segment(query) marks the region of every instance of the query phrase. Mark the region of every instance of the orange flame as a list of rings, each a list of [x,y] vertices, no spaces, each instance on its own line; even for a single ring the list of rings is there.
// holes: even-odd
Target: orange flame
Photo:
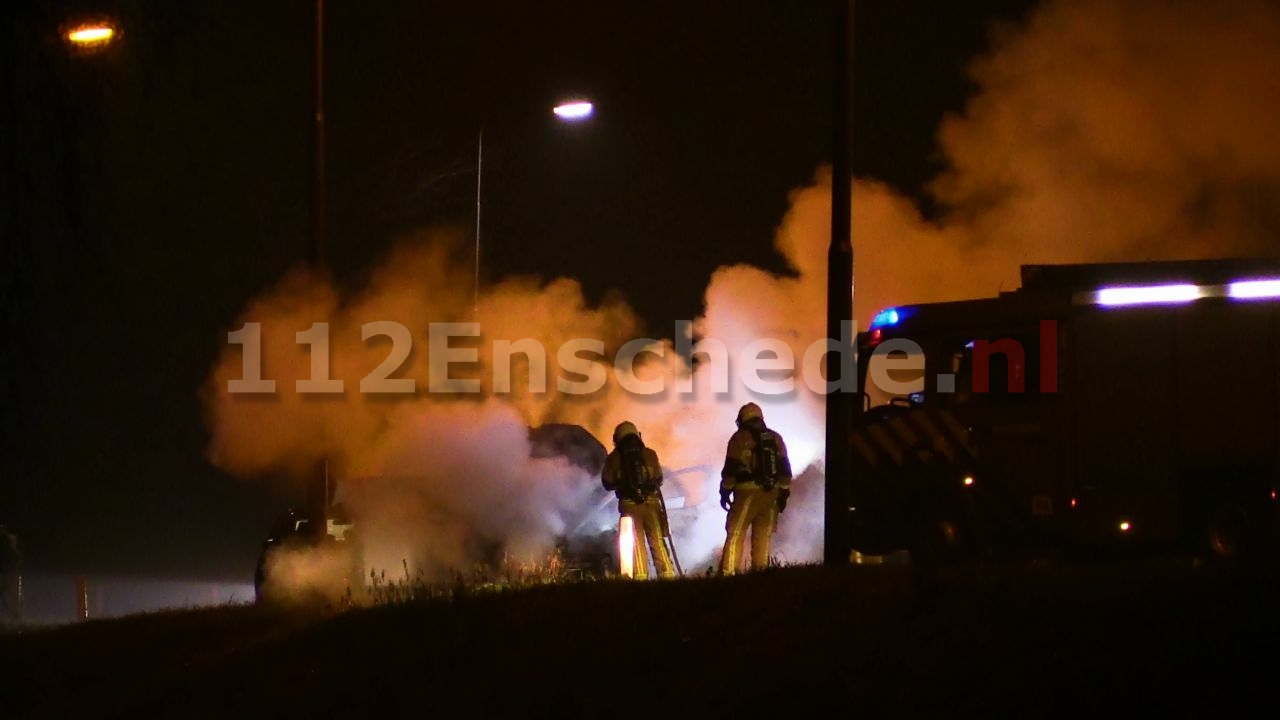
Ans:
[[[635,539],[632,518],[624,515],[620,519],[619,524],[618,545],[620,564],[620,571],[622,575],[629,578],[634,577]]]

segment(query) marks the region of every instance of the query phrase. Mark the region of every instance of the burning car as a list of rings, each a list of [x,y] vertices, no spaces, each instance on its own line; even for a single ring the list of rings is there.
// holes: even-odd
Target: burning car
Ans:
[[[398,482],[412,483],[413,479],[380,477],[347,482],[333,488],[332,499],[326,487],[323,525],[313,525],[309,516],[320,513],[292,507],[277,520],[260,549],[255,576],[258,601],[271,599],[273,574],[277,577],[291,573],[326,585],[331,597],[363,590],[367,579],[361,530],[345,508],[359,506],[362,493],[384,491]],[[554,556],[557,576],[585,578],[610,576],[619,573],[618,518],[614,494],[604,489],[599,481],[608,450],[584,427],[568,424],[548,424],[529,429],[530,458],[561,458],[578,471],[567,482],[586,484],[575,491],[579,510],[561,518],[563,526],[556,539]],[[678,483],[668,481],[665,494],[674,528],[691,521],[692,509],[688,509]],[[482,546],[467,548],[467,555],[483,557],[487,565],[496,568],[503,563],[502,543],[477,540]],[[664,470],[669,478],[691,471]]]

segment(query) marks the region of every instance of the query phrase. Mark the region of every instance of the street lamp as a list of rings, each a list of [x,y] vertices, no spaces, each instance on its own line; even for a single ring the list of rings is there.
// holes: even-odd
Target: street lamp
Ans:
[[[475,269],[473,303],[473,313],[478,313],[478,298],[480,286],[480,255],[483,154],[483,126],[479,131],[477,149],[476,215],[475,228]],[[554,106],[551,111],[564,122],[583,122],[594,114],[594,104],[584,99],[573,99]]]
[[[105,22],[97,22],[78,25],[66,31],[65,36],[67,41],[78,47],[92,47],[101,46],[111,42],[116,35],[116,30],[112,24]]]
[[[575,121],[585,119],[591,116],[594,110],[593,103],[583,100],[578,100],[560,104],[553,108],[553,113],[562,119],[568,121]]]

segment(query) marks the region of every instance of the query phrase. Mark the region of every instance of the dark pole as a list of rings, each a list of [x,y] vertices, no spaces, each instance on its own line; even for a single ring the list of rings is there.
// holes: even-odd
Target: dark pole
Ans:
[[[483,123],[478,132],[477,157],[476,190],[475,248],[475,257],[473,297],[473,320],[478,320],[478,297],[480,286],[481,230],[481,189],[483,162]]]
[[[324,0],[316,0],[315,10],[314,65],[314,146],[313,209],[310,257],[312,269],[322,273],[326,267],[325,250],[326,211],[325,204],[325,125],[324,102]],[[306,482],[307,492],[308,518],[311,522],[310,530],[317,538],[323,538],[327,533],[327,520],[329,501],[328,461],[325,457]]]
[[[316,0],[314,89],[315,93],[314,124],[314,170],[311,263],[317,270],[324,267],[325,224],[325,144],[324,89],[324,57],[323,0]]]
[[[831,237],[828,255],[827,324],[828,338],[839,340],[844,337],[844,324],[853,320],[853,257],[851,223],[851,151],[854,0],[839,0],[838,21],[835,25],[836,37],[831,219]],[[841,384],[826,396],[826,446],[824,508],[824,564],[829,567],[845,565],[849,562],[848,516],[851,463],[850,439],[855,408],[861,409],[853,394],[844,390]],[[842,380],[843,362],[829,353],[827,361],[828,380],[833,383]],[[848,353],[854,348],[843,348]]]

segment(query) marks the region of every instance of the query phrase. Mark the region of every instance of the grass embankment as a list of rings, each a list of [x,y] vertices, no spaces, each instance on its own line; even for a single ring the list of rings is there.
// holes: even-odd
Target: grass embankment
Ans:
[[[231,608],[159,614],[0,638],[4,715],[236,717],[509,716],[616,716],[656,710],[679,716],[836,710],[876,717],[902,715],[1039,715],[1089,711],[1206,709],[1272,698],[1280,640],[1280,587],[1275,573],[1241,575],[1180,567],[1006,568],[938,575],[885,566],[831,571],[799,567],[736,578],[641,583],[618,581],[544,586],[331,614],[297,609]]]

